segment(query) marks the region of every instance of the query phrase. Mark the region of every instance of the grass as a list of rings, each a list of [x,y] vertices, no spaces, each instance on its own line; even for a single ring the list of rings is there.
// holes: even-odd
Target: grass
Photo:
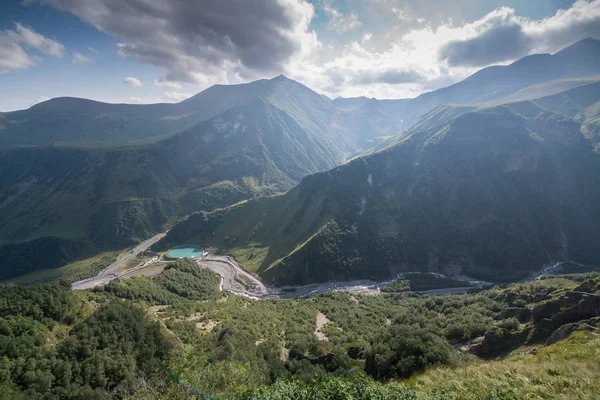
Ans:
[[[592,332],[576,331],[567,339],[550,346],[528,354],[510,356],[505,359],[486,362],[479,362],[455,368],[443,367],[431,369],[410,379],[406,384],[424,396],[438,394],[443,399],[571,399],[600,399],[600,370],[597,363],[600,358],[600,334]]]
[[[242,263],[245,269],[251,272],[255,272],[259,270],[262,262],[267,255],[270,247],[263,247],[259,245],[252,245],[247,247],[241,247],[228,250],[225,253],[234,257],[237,261]]]
[[[439,289],[469,287],[473,285],[468,282],[449,278],[436,276],[431,274],[407,274],[401,278],[386,285],[380,289],[384,292],[393,292],[416,291],[434,290]]]
[[[136,267],[140,264],[142,260],[138,258],[135,258],[128,261],[125,267],[122,271],[118,271],[121,272],[125,272]]]
[[[151,276],[162,272],[168,264],[169,263],[156,263],[142,269],[136,271],[128,275],[126,279],[133,277],[147,276]]]
[[[22,285],[26,285],[49,282],[59,280],[64,280],[72,282],[94,276],[107,267],[116,260],[117,252],[105,252],[86,259],[80,260],[56,269],[47,269],[35,271],[25,275],[9,279],[2,283],[10,283]]]

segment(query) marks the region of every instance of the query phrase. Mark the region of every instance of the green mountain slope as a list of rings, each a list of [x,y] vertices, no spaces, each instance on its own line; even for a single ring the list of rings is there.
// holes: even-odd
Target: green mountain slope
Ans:
[[[408,138],[453,121],[464,112],[490,110],[490,103],[467,105],[459,104],[485,102],[514,94],[520,100],[537,93],[552,94],[542,102],[513,103],[511,111],[529,121],[568,118],[581,125],[584,137],[596,147],[600,124],[598,104],[593,102],[595,88],[583,77],[597,70],[598,42],[586,39],[552,56],[531,56],[510,66],[483,70],[461,83],[411,100],[341,99],[331,100],[284,76],[240,85],[214,86],[181,103],[137,106],[106,104],[80,99],[54,99],[23,111],[0,114],[0,247],[0,253],[13,263],[12,274],[34,268],[54,267],[69,261],[81,251],[96,252],[131,244],[156,232],[179,217],[195,211],[227,206],[246,199],[288,190],[304,176],[339,165],[350,156],[375,148],[380,150],[403,142]],[[332,220],[338,222],[331,229],[347,229],[336,214],[324,209],[305,231],[283,235],[281,249],[278,244],[270,251],[269,264],[283,258]],[[60,243],[52,262],[43,262],[45,243]],[[559,88],[588,88],[588,92],[556,92]],[[411,127],[400,135],[392,135],[423,114]],[[43,257],[22,257],[28,250]],[[351,200],[362,206],[365,195]],[[343,215],[346,206],[335,205]],[[327,194],[326,202],[339,195]]]
[[[384,141],[378,145],[364,152],[363,155],[368,155],[386,148],[403,139],[403,137],[444,124],[456,117],[465,113],[476,110],[484,110],[500,106],[505,106],[518,113],[522,113],[525,117],[534,119],[538,117],[543,119],[546,112],[553,112],[573,119],[582,124],[582,132],[590,139],[594,141],[598,133],[598,118],[600,111],[600,106],[597,93],[600,88],[600,82],[597,77],[592,79],[581,79],[553,81],[543,85],[533,85],[502,100],[476,105],[447,104],[437,107],[420,117],[406,130]],[[536,94],[547,94],[549,95],[535,97]]]
[[[243,262],[256,266],[265,279],[278,284],[315,282],[337,279],[367,278],[381,279],[406,270],[460,272],[491,280],[511,280],[524,277],[551,260],[571,259],[586,263],[599,263],[595,240],[600,231],[600,177],[597,173],[600,161],[595,142],[585,131],[587,120],[568,118],[573,112],[571,108],[554,107],[559,99],[570,99],[563,104],[571,105],[575,101],[585,110],[596,109],[594,98],[599,99],[597,87],[590,85],[536,101],[481,109],[462,114],[434,128],[411,130],[390,140],[380,151],[358,159],[330,171],[309,176],[285,195],[256,200],[211,213],[196,214],[176,226],[158,246],[166,247],[178,243],[194,243],[234,254]],[[536,113],[523,112],[535,107]]]
[[[259,98],[285,112],[306,130],[329,140],[328,144],[342,154],[351,153],[360,148],[377,135],[395,133],[398,123],[392,116],[395,109],[382,106],[378,116],[366,115],[364,109],[339,110],[335,102],[284,76],[279,76],[270,80],[263,79],[246,84],[232,85],[215,85],[180,103],[143,105],[111,104],[76,98],[56,98],[36,105],[27,110],[4,113],[0,113],[0,147],[52,145],[94,147],[111,147],[155,142],[217,116],[234,107],[242,105]]]
[[[0,396],[9,399],[168,399],[181,400],[193,398],[296,400],[352,399],[356,400],[527,399],[597,399],[600,371],[597,367],[600,350],[600,278],[598,273],[559,276],[466,294],[438,296],[411,292],[374,295],[340,292],[325,293],[311,298],[255,300],[219,291],[219,276],[190,260],[177,260],[158,276],[121,279],[90,291],[72,291],[68,284],[58,282],[28,286],[0,285],[0,372]]]
[[[461,82],[411,99],[393,100],[381,100],[361,98],[331,100],[284,76],[238,85],[216,85],[180,103],[143,105],[111,104],[76,98],[57,98],[36,105],[27,110],[0,113],[0,147],[30,145],[68,145],[105,147],[154,142],[214,117],[231,108],[258,97],[287,113],[307,130],[337,139],[330,144],[348,153],[368,148],[380,141],[378,137],[391,135],[409,126],[422,115],[443,104],[478,104],[506,98],[504,102],[522,99],[533,91],[539,96],[551,94],[553,88],[546,83],[558,80],[571,80],[600,75],[600,41],[585,39],[553,55],[535,55],[526,57],[508,66],[495,66],[483,69]],[[533,85],[535,89],[525,89]]]
[[[544,83],[575,78],[590,77],[596,77],[600,75],[600,41],[589,38],[580,41],[552,55],[548,54],[538,54],[525,57],[507,66],[493,66],[482,69],[466,79],[451,86],[423,94],[403,105],[403,127],[407,128],[423,114],[441,105],[448,104],[459,104],[470,105],[486,103],[503,99],[509,101],[522,100],[522,98],[510,98],[514,95],[525,95],[528,99],[544,96],[552,93],[548,87],[543,88]],[[537,84],[534,89],[528,90],[524,89]]]
[[[0,178],[0,241],[0,253],[9,259],[14,267],[6,277],[35,268],[55,267],[71,259],[85,245],[93,251],[127,246],[148,237],[176,218],[195,210],[207,210],[228,205],[259,195],[272,194],[290,189],[305,175],[331,168],[343,160],[340,149],[331,146],[330,139],[305,130],[290,116],[261,99],[255,99],[174,136],[152,144],[106,149],[95,149],[60,147],[24,147],[0,151],[0,170],[5,171]],[[52,238],[64,239],[69,256],[44,263],[40,258],[14,257],[27,252],[14,250],[17,243],[35,240],[31,245]]]

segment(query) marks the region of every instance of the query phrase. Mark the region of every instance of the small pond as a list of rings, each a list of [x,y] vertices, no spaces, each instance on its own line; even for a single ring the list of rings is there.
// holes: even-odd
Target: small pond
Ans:
[[[167,257],[174,259],[185,258],[198,258],[203,255],[203,251],[201,248],[194,246],[183,246],[172,249],[167,252]]]

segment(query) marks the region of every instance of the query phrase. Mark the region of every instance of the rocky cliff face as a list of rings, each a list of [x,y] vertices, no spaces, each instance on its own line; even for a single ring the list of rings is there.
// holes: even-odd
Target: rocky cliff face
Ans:
[[[493,328],[480,337],[467,344],[464,349],[480,357],[491,357],[507,353],[513,349],[525,344],[543,344],[550,345],[567,338],[573,331],[580,330],[600,331],[600,278],[587,280],[573,290],[559,293],[552,287],[541,287],[534,293],[503,292],[500,298],[509,303],[527,302],[534,305],[527,307],[510,307],[501,311],[495,316],[495,320],[504,321],[512,318],[514,322],[513,327],[505,327],[501,326]]]

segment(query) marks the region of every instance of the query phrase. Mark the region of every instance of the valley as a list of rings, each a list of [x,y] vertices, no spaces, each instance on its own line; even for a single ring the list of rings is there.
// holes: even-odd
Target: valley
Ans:
[[[148,105],[109,104],[74,98],[52,99],[25,110],[2,114],[0,128],[0,255],[12,268],[0,272],[0,279],[10,279],[41,269],[56,269],[78,259],[134,245],[170,227],[182,232],[180,219],[198,212],[212,213],[248,200],[243,209],[259,214],[262,203],[274,207],[283,223],[293,215],[300,221],[275,229],[276,237],[240,238],[239,229],[260,235],[260,226],[271,222],[239,220],[241,226],[228,228],[214,238],[216,247],[236,253],[244,265],[256,265],[267,281],[285,284],[298,278],[280,276],[280,265],[297,265],[305,255],[305,246],[323,246],[319,242],[332,232],[331,239],[356,248],[360,255],[348,257],[352,272],[334,272],[311,279],[343,280],[368,278],[377,281],[401,272],[406,262],[421,270],[430,262],[470,269],[485,269],[482,279],[493,281],[494,259],[477,259],[469,243],[453,243],[447,250],[435,244],[434,236],[464,237],[463,227],[482,225],[479,221],[504,219],[497,211],[474,208],[480,215],[453,208],[452,201],[462,196],[483,200],[492,191],[509,209],[518,203],[521,215],[534,215],[527,207],[537,194],[520,187],[528,179],[542,183],[560,168],[581,175],[595,166],[578,167],[573,160],[591,163],[598,146],[597,94],[600,71],[595,61],[599,42],[588,38],[552,55],[530,56],[507,66],[486,68],[459,83],[412,99],[382,100],[363,98],[327,98],[284,76],[237,85],[215,85],[180,103]],[[527,251],[526,268],[534,269],[558,257],[556,243],[562,241],[558,220],[568,218],[553,211],[546,218],[555,238],[538,238],[529,243],[510,244],[511,252]],[[482,140],[477,129],[497,126],[490,152],[505,159],[506,176],[491,176],[491,165],[480,164],[486,159],[454,160],[450,155],[464,153],[467,157]],[[350,201],[359,205],[358,218],[375,220],[391,217],[387,226],[360,227],[360,239],[348,230],[356,226]],[[360,262],[369,252],[349,242],[372,240],[373,258],[384,270],[366,274]],[[428,193],[427,185],[456,169],[445,189]],[[580,179],[559,180],[558,192],[583,190],[575,186]],[[525,217],[529,237],[535,237],[539,217]],[[446,218],[442,232],[425,232],[429,223],[437,223]],[[512,236],[519,222],[514,220],[500,230]],[[507,249],[491,249],[480,243],[476,252],[493,254]],[[557,158],[552,155],[565,143],[570,150]],[[416,249],[391,255],[387,247]],[[446,204],[432,204],[435,197],[449,196]],[[388,198],[399,191],[409,195],[390,202]],[[297,197],[302,191],[313,200],[312,205]],[[594,207],[579,203],[579,209],[591,213]],[[579,241],[562,227],[569,243]],[[350,191],[344,200],[331,191]],[[505,275],[508,280],[520,280],[519,273]],[[505,128],[515,132],[501,141]],[[585,260],[582,248],[574,259]],[[261,255],[247,260],[255,248]],[[369,175],[374,182],[362,188]],[[356,184],[338,182],[350,177]],[[383,235],[374,234],[370,229],[382,229]],[[465,188],[475,178],[482,182]],[[579,219],[576,209],[566,211]],[[572,64],[581,56],[586,62]],[[410,209],[421,201],[420,210]],[[274,197],[255,204],[253,200]],[[425,216],[434,210],[432,221]]]
[[[72,290],[81,290],[90,289],[100,285],[104,285],[113,280],[123,276],[123,274],[127,274],[150,267],[155,263],[154,261],[158,262],[158,258],[150,263],[146,261],[140,263],[132,269],[127,269],[128,265],[133,261],[135,263],[138,257],[166,235],[166,231],[142,242],[130,250],[127,250],[119,254],[114,262],[104,269],[96,276],[77,281],[72,283]]]
[[[153,393],[166,393],[167,398],[188,398],[187,387],[214,397],[239,400],[272,398],[270,393],[279,391],[295,397],[309,389],[319,399],[328,394],[368,391],[389,398],[439,400],[438,392],[473,400],[493,394],[521,398],[531,393],[542,393],[554,399],[567,399],[576,392],[579,397],[593,399],[598,388],[597,381],[598,325],[598,302],[600,279],[597,273],[545,277],[539,280],[455,295],[446,291],[444,297],[428,292],[383,292],[377,296],[356,292],[335,291],[302,298],[258,300],[221,291],[222,277],[191,260],[174,260],[161,275],[133,277],[88,290],[74,290],[60,282],[31,286],[0,285],[0,298],[10,298],[12,303],[0,303],[0,320],[10,332],[12,344],[0,341],[0,348],[7,353],[5,364],[14,373],[0,384],[1,391],[18,397],[23,387],[33,399],[66,390],[88,396],[90,384],[97,392],[142,399]],[[59,364],[73,375],[48,386],[20,383],[19,378],[34,368],[39,379],[55,375]],[[32,326],[29,335],[18,334],[9,313],[21,312],[18,324]],[[27,344],[30,337],[56,336],[56,346],[44,347],[43,341]],[[87,352],[83,371],[76,366],[77,355],[67,351],[72,348]],[[98,383],[84,372],[93,365],[93,370],[107,375],[105,383]],[[19,372],[17,354],[30,362]],[[59,335],[62,328],[72,333],[67,337]],[[120,374],[109,372],[118,364]],[[140,377],[137,367],[146,373]]]
[[[1,0],[0,5],[0,400],[600,400],[600,0],[203,0]]]
[[[407,277],[415,276],[434,283],[435,279],[455,281],[451,286],[440,288],[423,288],[413,289],[409,287],[401,291],[431,295],[465,294],[472,290],[492,286],[492,283],[474,279],[466,276],[447,276],[438,273],[418,272],[407,272],[399,274],[394,278],[378,282],[367,280],[345,281],[332,281],[320,284],[290,285],[279,287],[271,287],[264,284],[256,275],[249,272],[231,256],[216,255],[204,250],[202,256],[193,261],[221,277],[220,290],[229,292],[236,295],[257,300],[280,299],[298,299],[316,296],[330,292],[343,292],[360,295],[380,295],[384,292],[394,292],[384,288]],[[114,262],[96,276],[71,283],[72,290],[85,290],[97,288],[106,285],[114,280],[128,279],[134,276],[152,277],[162,273],[168,264],[175,261],[167,259],[164,253],[158,253],[149,258],[139,258],[169,232],[164,232],[145,241],[130,250],[126,250],[119,254]],[[538,281],[561,271],[565,262],[550,263],[532,275],[531,279],[522,281]],[[585,270],[595,270],[581,264],[571,263]],[[132,262],[135,266],[128,269]]]

